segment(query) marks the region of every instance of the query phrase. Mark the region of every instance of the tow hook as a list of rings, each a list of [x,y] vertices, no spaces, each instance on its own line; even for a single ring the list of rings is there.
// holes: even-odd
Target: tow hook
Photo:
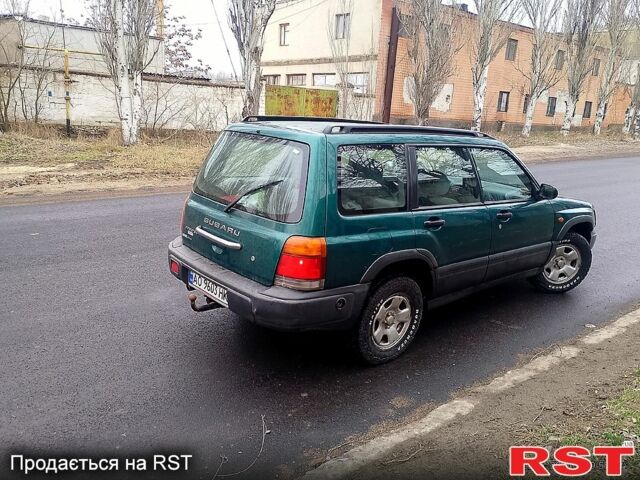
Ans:
[[[202,312],[210,310],[219,308],[223,308],[223,306],[210,299],[206,296],[206,303],[200,306],[196,305],[197,295],[192,293],[188,295],[188,299],[190,303],[192,309],[197,312]]]

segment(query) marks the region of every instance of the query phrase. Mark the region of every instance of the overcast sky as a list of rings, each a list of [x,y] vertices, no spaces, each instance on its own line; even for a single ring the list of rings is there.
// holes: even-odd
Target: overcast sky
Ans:
[[[192,47],[193,58],[201,58],[203,62],[210,65],[214,72],[231,72],[231,64],[225,49],[221,32],[216,20],[211,0],[165,0],[165,4],[171,9],[171,15],[183,15],[187,18],[183,22],[195,30],[201,28],[203,37]],[[84,4],[82,0],[30,0],[30,6],[34,15],[45,15],[51,18],[60,19],[60,1],[66,17],[72,17],[83,23]],[[213,0],[215,4],[226,39],[235,59],[236,57],[235,41],[227,27],[227,0]]]

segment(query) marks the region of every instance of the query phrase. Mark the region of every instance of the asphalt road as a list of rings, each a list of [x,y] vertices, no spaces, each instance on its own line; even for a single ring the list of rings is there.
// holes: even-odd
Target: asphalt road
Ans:
[[[263,454],[248,472],[234,478],[285,477],[304,471],[315,458],[324,458],[326,450],[382,422],[404,417],[425,403],[445,401],[452,392],[516,364],[521,353],[530,353],[583,332],[586,324],[600,324],[631,308],[640,298],[640,158],[547,163],[531,168],[540,180],[557,186],[562,194],[594,202],[598,215],[598,237],[591,274],[578,289],[564,296],[539,294],[523,281],[488,290],[431,313],[409,352],[396,362],[376,368],[364,368],[354,360],[341,334],[276,334],[242,322],[226,310],[197,314],[188,307],[185,288],[167,273],[166,244],[177,235],[182,194],[0,208],[0,475],[7,470],[9,452],[55,455],[144,456],[159,452],[194,454],[192,476],[211,479],[223,455],[229,459],[219,473],[231,473],[251,464],[261,445],[263,414],[268,429]]]

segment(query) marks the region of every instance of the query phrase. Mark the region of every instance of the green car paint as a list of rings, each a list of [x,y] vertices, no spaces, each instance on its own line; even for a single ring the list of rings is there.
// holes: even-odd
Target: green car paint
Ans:
[[[393,128],[357,132],[341,129],[348,121],[298,119],[259,118],[228,126],[226,131],[255,138],[267,138],[308,147],[307,173],[294,184],[303,194],[300,217],[292,221],[284,221],[251,211],[252,205],[266,204],[259,208],[269,209],[267,198],[286,194],[287,185],[257,194],[226,212],[225,207],[242,193],[239,188],[224,201],[202,194],[195,188],[185,204],[181,244],[216,265],[266,288],[264,295],[291,297],[282,287],[274,286],[276,271],[286,241],[293,236],[320,237],[326,239],[326,260],[323,289],[325,293],[296,293],[295,302],[301,302],[343,291],[346,304],[355,311],[343,315],[352,318],[358,315],[368,288],[384,271],[396,264],[409,265],[428,279],[429,291],[423,292],[426,297],[437,297],[509,276],[518,272],[540,270],[549,257],[553,245],[570,231],[578,229],[592,244],[595,239],[595,213],[590,203],[538,194],[541,186],[504,143],[487,136],[450,130]],[[381,185],[400,198],[397,188],[405,188],[405,207],[359,214],[341,210],[339,184],[340,168],[338,158],[347,146],[357,152],[372,145],[378,148],[396,146],[403,152],[406,183],[381,177]],[[477,188],[478,200],[466,203],[418,206],[421,189],[416,152],[432,148],[438,152],[453,150],[465,153],[473,167],[462,180],[463,188]],[[488,151],[507,155],[529,180],[533,194],[529,197],[487,201],[485,189],[490,187],[501,196],[501,187],[479,179],[476,156]],[[238,249],[222,247],[195,233],[196,228],[242,246]],[[444,227],[430,226],[434,220],[443,221]],[[384,162],[366,157],[375,166]],[[464,184],[476,178],[478,185]]]

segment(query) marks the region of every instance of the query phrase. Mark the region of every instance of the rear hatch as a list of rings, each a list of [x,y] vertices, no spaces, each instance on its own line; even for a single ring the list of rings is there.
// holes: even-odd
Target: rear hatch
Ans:
[[[305,201],[305,195],[309,195],[307,184],[309,173],[310,145],[299,141],[256,133],[233,131],[224,131],[207,157],[194,184],[194,190],[186,204],[183,219],[182,237],[185,245],[218,264],[264,285],[271,285],[283,245],[291,235],[313,235],[315,229],[312,223],[303,221],[303,209],[316,209],[318,202]]]

